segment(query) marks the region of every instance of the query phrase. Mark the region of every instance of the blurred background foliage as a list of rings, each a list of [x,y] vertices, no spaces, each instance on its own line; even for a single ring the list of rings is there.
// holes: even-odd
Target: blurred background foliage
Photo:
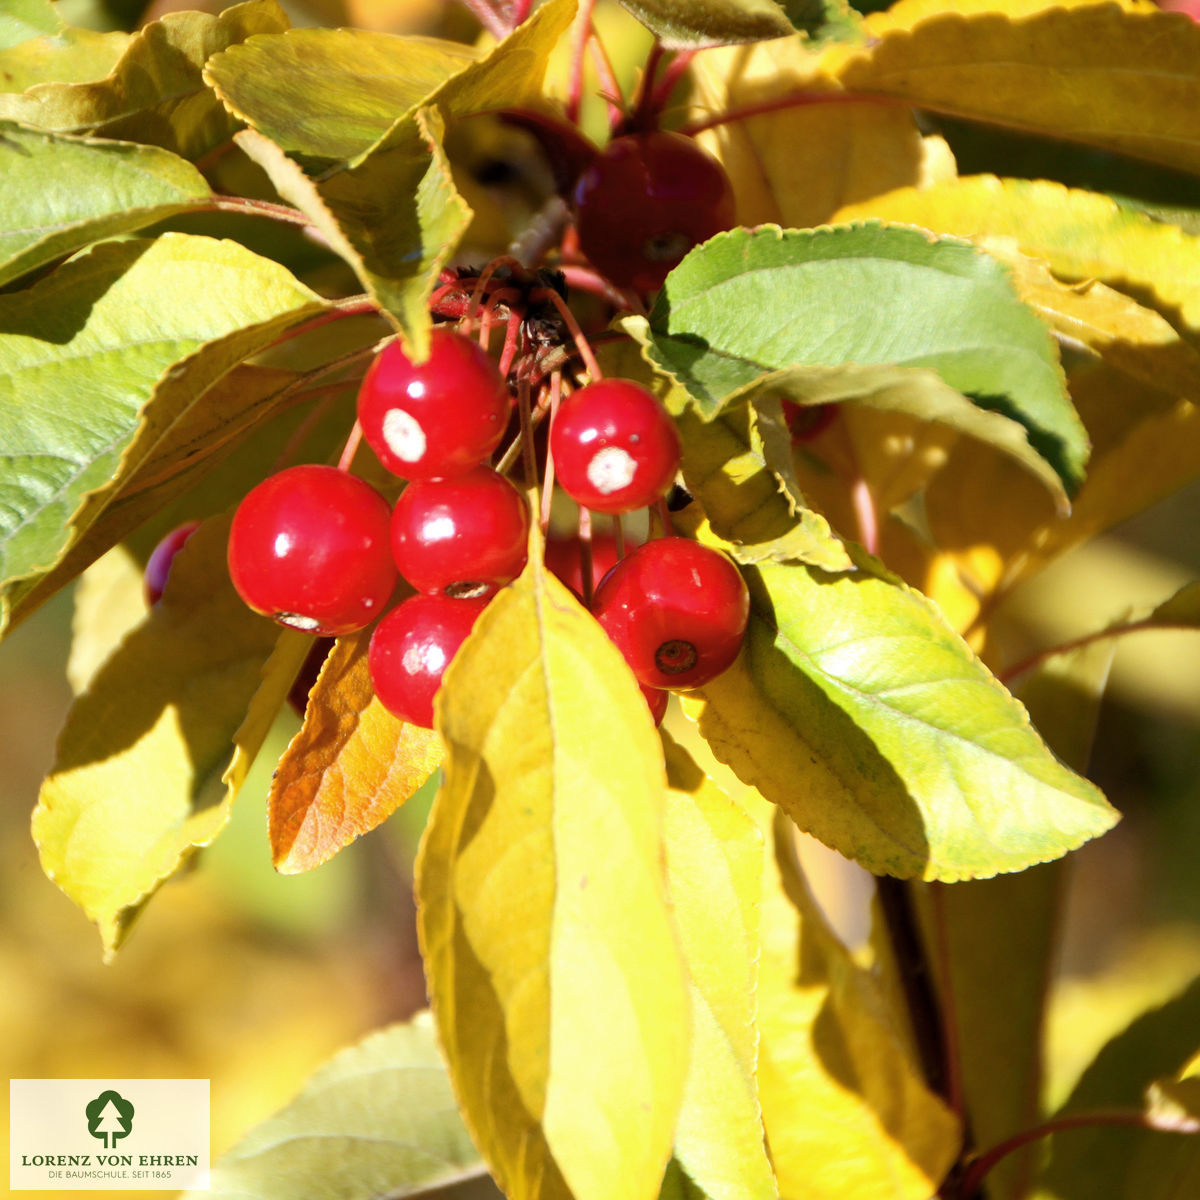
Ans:
[[[284,878],[271,870],[264,805],[273,765],[299,722],[285,709],[235,806],[232,824],[190,870],[163,889],[114,963],[103,967],[95,931],[42,874],[28,830],[29,817],[72,695],[66,677],[74,588],[56,597],[0,646],[0,862],[0,1059],[9,1077],[206,1077],[212,1080],[213,1151],[218,1154],[289,1098],[321,1060],[374,1027],[407,1016],[425,1002],[410,901],[412,860],[429,797],[420,795],[383,827],[310,875]],[[1068,1094],[1099,1047],[1143,1012],[1183,993],[1200,972],[1200,895],[1195,866],[1200,847],[1200,641],[1192,633],[1133,634],[1120,644],[1102,711],[1090,773],[1125,817],[1116,830],[1072,855],[1065,927],[1051,1013],[1048,1094],[1053,1103]],[[1002,614],[1014,633],[1036,647],[1062,642],[1165,597],[1200,574],[1200,485],[1194,485],[1112,532],[1068,554],[1013,592]],[[1200,190],[1194,180],[1104,155],[961,123],[929,120],[951,143],[963,173],[979,170],[1085,186],[1200,231]],[[535,151],[514,132],[483,128],[462,133],[463,189],[480,215],[470,241],[493,253],[535,211],[549,185]],[[292,0],[284,5],[295,25],[343,25],[470,39],[474,28],[459,6],[446,0]],[[339,288],[338,267],[291,231],[227,220],[210,230],[241,239],[286,263],[319,291]],[[66,21],[98,29],[130,29],[171,9],[228,7],[214,0],[59,0]],[[839,926],[852,941],[863,936],[862,880],[831,853],[814,846],[805,858]],[[219,508],[220,479],[142,530],[130,549],[141,559],[172,523]],[[599,17],[612,25],[618,72],[627,83],[645,51],[643,34],[610,4]],[[593,123],[603,129],[603,110],[597,101]],[[189,232],[211,232],[189,217]]]

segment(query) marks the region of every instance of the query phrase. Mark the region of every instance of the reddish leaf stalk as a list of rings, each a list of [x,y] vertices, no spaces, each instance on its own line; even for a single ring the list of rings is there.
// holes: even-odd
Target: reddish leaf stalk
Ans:
[[[584,59],[588,40],[592,30],[591,18],[595,0],[585,0],[580,6],[576,16],[571,49],[571,65],[565,109],[566,119],[574,125],[579,125],[582,100],[584,67]]]
[[[246,215],[256,215],[306,228],[313,228],[312,222],[305,214],[298,210],[285,205],[245,197],[224,195],[215,195],[196,205],[200,209],[209,209]]]
[[[696,54],[696,50],[684,50],[676,53],[664,68],[656,85],[650,103],[651,111],[657,115],[665,109],[671,95],[691,64]]]
[[[483,28],[498,40],[503,40],[509,32],[505,22],[486,0],[462,0],[465,5],[477,19]]]
[[[554,462],[548,446],[539,517],[542,531],[544,535],[549,526],[554,480]],[[551,374],[547,391],[549,416],[552,424],[561,399],[563,380],[561,370],[555,370]]]
[[[712,128],[757,116],[799,107],[822,104],[840,104],[873,103],[891,105],[902,103],[889,97],[847,92],[798,92],[787,96],[729,110],[709,118],[688,123],[678,130],[689,137]]]

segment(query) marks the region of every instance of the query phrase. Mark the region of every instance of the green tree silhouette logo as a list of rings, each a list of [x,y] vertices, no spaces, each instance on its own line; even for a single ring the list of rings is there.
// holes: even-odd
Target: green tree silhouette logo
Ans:
[[[85,1109],[90,1135],[103,1140],[106,1149],[112,1149],[118,1139],[125,1137],[131,1132],[135,1106],[112,1089],[103,1092],[86,1105]]]

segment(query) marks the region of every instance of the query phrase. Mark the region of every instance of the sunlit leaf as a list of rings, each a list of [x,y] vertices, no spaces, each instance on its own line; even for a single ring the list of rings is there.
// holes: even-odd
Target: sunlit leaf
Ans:
[[[340,640],[326,660],[310,697],[304,724],[280,760],[273,778],[268,804],[270,842],[277,871],[292,873],[311,869],[377,825],[414,794],[441,762],[441,743],[433,731],[406,724],[388,712],[374,696],[366,656],[369,633],[365,631]]]
[[[285,632],[247,609],[232,587],[224,565],[228,522],[216,519],[199,529],[175,558],[164,599],[110,657],[72,707],[59,740],[55,763],[42,788],[32,827],[45,873],[98,924],[106,953],[114,953],[145,900],[200,846],[211,841],[228,820],[229,808],[303,657],[306,638]]]
[[[133,231],[194,207],[211,193],[207,182],[188,162],[158,148],[108,140],[77,138],[40,132],[0,121],[0,169],[11,191],[5,193],[4,228],[0,233],[0,285],[90,243]]]
[[[104,662],[120,643],[147,616],[143,567],[125,546],[115,546],[82,574],[73,592],[72,637],[66,669],[67,678],[75,695],[83,693]]]
[[[1148,5],[1130,13],[1113,4],[1077,4],[1049,7],[1035,0],[997,6],[977,0],[958,0],[932,5],[926,0],[904,0],[865,22],[872,39],[868,49],[832,49],[824,65],[848,91],[892,97],[920,107],[1082,143],[1185,169],[1200,168],[1200,134],[1190,116],[1200,104],[1200,26],[1181,14],[1160,13]]]
[[[417,108],[446,81],[481,59],[481,52],[465,44],[430,38],[404,37],[358,29],[302,28],[237,44],[209,59],[204,76],[231,111],[286,152],[316,158],[348,160],[369,149],[402,116]],[[322,104],[315,108],[310,101],[318,93]]]
[[[692,251],[669,276],[648,318],[648,355],[686,387],[707,418],[757,385],[765,374],[814,367],[881,364],[934,370],[949,387],[972,397],[981,408],[1000,412],[1025,426],[1031,446],[1052,465],[1070,492],[1078,486],[1087,452],[1086,436],[1066,394],[1064,377],[1046,328],[1016,296],[1007,269],[965,242],[932,238],[917,230],[870,223],[809,231],[762,230],[725,233]]]
[[[1178,1074],[1170,1078],[1155,1081],[1148,1089],[1148,1112],[1164,1128],[1173,1126],[1181,1132],[1200,1133],[1200,1054],[1194,1055]]]
[[[779,4],[772,0],[706,0],[701,5],[683,0],[621,0],[622,4],[653,32],[665,47],[677,49],[755,41],[792,35],[795,31]]]
[[[1200,238],[1115,203],[1111,198],[1044,180],[1001,179],[985,175],[944,181],[924,188],[904,188],[841,210],[838,219],[853,220],[872,216],[920,225],[938,232],[991,241],[1008,238],[1023,255],[1044,260],[1059,279],[1086,284],[1094,280],[1132,297],[1141,305],[1155,311],[1184,336],[1200,335]]]
[[[58,32],[64,24],[49,0],[10,0],[4,12],[0,14],[0,48],[6,49],[29,39]]]
[[[1027,714],[947,625],[929,601],[863,559],[856,573],[833,576],[801,565],[763,564],[746,570],[753,603],[745,649],[734,666],[690,702],[716,755],[783,809],[798,826],[876,873],[949,881],[994,875],[1051,860],[1109,828],[1118,817],[1095,787],[1057,762],[1031,726]]]
[[[925,1085],[907,1047],[906,1032],[885,1005],[878,978],[857,964],[832,932],[794,862],[789,825],[776,822],[776,862],[768,869],[763,898],[763,940],[760,976],[759,1026],[761,1035],[759,1082],[765,1124],[782,1196],[814,1200],[929,1200],[958,1152],[958,1120]]]
[[[107,75],[128,45],[131,36],[120,31],[106,33],[66,26],[45,0],[9,0],[4,12],[0,13],[0,93],[19,93],[37,85],[98,80]]]
[[[407,1023],[391,1026],[340,1052],[319,1069],[293,1101],[255,1128],[213,1165],[209,1188],[189,1195],[221,1197],[225,1200],[292,1200],[299,1193],[316,1200],[374,1200],[382,1195],[399,1199],[487,1174],[459,1116],[428,1014],[420,1014]]]
[[[282,267],[233,243],[170,233],[154,242],[107,243],[70,262],[26,291],[0,296],[0,397],[5,418],[0,426],[0,491],[5,516],[0,520],[0,573],[6,583],[47,572],[103,510],[121,483],[130,477],[209,388],[246,356],[267,346],[289,324],[326,306]]]
[[[614,646],[534,552],[525,573],[493,600],[451,665],[437,700],[437,720],[446,744],[445,777],[422,842],[417,871],[419,929],[430,994],[458,1098],[474,1138],[509,1199],[653,1200],[669,1158],[688,1065],[689,999],[665,892],[661,819],[666,796],[662,752],[647,707]]]
[[[280,32],[290,24],[276,0],[249,0],[215,15],[199,12],[169,13],[133,34],[112,68],[87,82],[43,82],[21,94],[0,95],[0,117],[21,121],[44,130],[67,133],[90,132],[164,147],[192,160],[231,136],[236,124],[201,78],[201,70],[209,56],[255,34]]]
[[[755,1080],[757,1053],[755,1022],[759,924],[764,856],[762,836],[752,820],[705,776],[684,749],[664,736],[669,787],[665,823],[668,877],[673,910],[691,986],[693,1024],[691,1063],[675,1138],[675,1160],[692,1185],[714,1200],[736,1197],[769,1199],[778,1195],[773,1173],[767,1160]]]

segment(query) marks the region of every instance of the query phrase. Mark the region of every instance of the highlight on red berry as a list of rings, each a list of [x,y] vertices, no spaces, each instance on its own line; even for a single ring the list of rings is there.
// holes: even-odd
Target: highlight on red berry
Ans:
[[[233,585],[249,607],[288,627],[323,636],[338,636],[362,628],[381,613],[395,586],[397,575],[390,548],[390,508],[383,496],[363,480],[331,466],[310,464],[288,468],[258,484],[242,501],[233,518],[228,547],[228,562]]]
[[[489,595],[519,575],[526,561],[530,517],[526,500],[511,482],[490,468],[481,466],[453,479],[409,483],[395,506],[391,529],[393,553],[400,574],[420,592],[442,592],[457,597]]]
[[[487,460],[503,437],[513,400],[496,364],[476,341],[450,328],[440,325],[432,330],[429,359],[415,364],[397,341],[389,343],[373,361],[364,378],[358,397],[358,417],[363,435],[384,466],[395,475],[408,480],[424,480],[462,475]]]
[[[595,511],[613,514],[629,512],[653,503],[669,489],[679,467],[681,448],[675,423],[655,396],[636,382],[619,379],[604,379],[583,386],[561,401],[550,431],[550,448],[556,477],[565,492],[580,505]]]
[[[692,139],[677,133],[658,130],[614,138],[579,178],[573,194],[580,247],[592,264],[615,284],[644,293],[659,289],[668,274],[694,246],[735,225],[736,213],[732,187],[722,165]]]
[[[368,666],[376,697],[394,715],[407,722],[425,728],[434,728],[433,702],[446,669],[489,601],[490,597],[458,599],[442,595],[420,594],[406,599],[386,614],[372,633],[368,653]]]
[[[728,669],[739,653],[748,623],[749,599],[745,583],[736,566],[722,553],[683,537],[662,537],[635,548],[605,576],[598,587],[592,607],[593,614],[622,653],[639,682],[654,687],[680,691],[700,687]]]

